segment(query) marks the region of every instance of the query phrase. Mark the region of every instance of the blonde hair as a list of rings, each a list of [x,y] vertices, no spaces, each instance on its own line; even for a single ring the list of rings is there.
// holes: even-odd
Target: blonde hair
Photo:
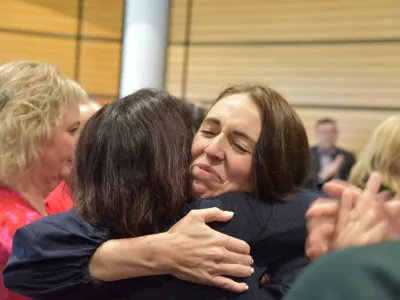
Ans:
[[[30,61],[14,61],[0,66],[0,182],[6,184],[15,181],[22,172],[39,160],[40,145],[50,140],[58,126],[66,110],[73,106],[87,101],[87,94],[77,83],[61,73],[58,67],[52,64]]]
[[[367,145],[361,153],[357,162],[352,169],[349,178],[349,182],[358,186],[363,186],[371,172],[377,171],[381,174],[382,184],[396,193],[400,193],[400,182],[399,178],[400,172],[400,115],[396,115],[388,118],[377,127]]]

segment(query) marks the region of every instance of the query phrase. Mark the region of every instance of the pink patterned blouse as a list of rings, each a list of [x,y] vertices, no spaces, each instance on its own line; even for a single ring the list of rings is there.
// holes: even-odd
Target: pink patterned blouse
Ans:
[[[14,293],[6,289],[2,282],[2,273],[6,263],[7,263],[10,253],[12,245],[12,239],[17,229],[32,222],[42,218],[42,215],[31,206],[21,194],[14,190],[0,185],[0,300],[27,300],[28,298],[22,296]]]

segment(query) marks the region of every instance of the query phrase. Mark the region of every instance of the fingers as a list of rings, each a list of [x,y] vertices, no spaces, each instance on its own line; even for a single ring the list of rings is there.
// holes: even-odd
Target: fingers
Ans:
[[[306,218],[308,219],[324,217],[336,217],[337,214],[339,209],[339,203],[338,201],[334,199],[323,198],[319,198],[313,202],[308,210],[307,209]]]
[[[368,232],[379,223],[383,221],[389,221],[388,219],[389,215],[387,214],[386,213],[385,209],[382,203],[374,203],[374,207],[365,212],[364,216],[359,220],[358,225],[362,231],[363,232]]]
[[[234,264],[239,264],[245,266],[250,266],[253,264],[253,260],[251,256],[246,254],[241,254],[233,252],[227,249],[222,260],[223,263]]]
[[[361,240],[361,245],[384,242],[388,240],[389,236],[388,224],[386,220],[382,220],[379,222],[373,227],[369,230]]]
[[[246,278],[250,276],[254,273],[254,269],[252,267],[235,264],[219,264],[218,267],[218,275],[222,274],[222,275],[226,276],[230,276],[242,278]]]
[[[340,233],[348,224],[350,219],[350,214],[353,208],[353,204],[351,191],[347,190],[343,193],[343,194],[340,205],[338,217],[337,221],[336,232]]]
[[[384,206],[388,214],[393,218],[400,220],[400,201],[398,200],[392,200],[387,202],[386,203],[385,201]]]
[[[329,251],[329,247],[327,241],[325,241],[315,240],[313,236],[309,236],[306,241],[306,251],[305,251],[307,256],[310,260],[314,260],[325,254]]]
[[[209,208],[205,209],[193,210],[188,214],[189,216],[194,217],[192,216],[199,218],[205,222],[205,223],[216,222],[226,222],[232,219],[232,218],[234,214],[233,212],[223,211],[215,207],[216,208]]]
[[[381,192],[377,195],[377,201],[382,201],[384,202],[389,201],[392,195],[392,192],[388,190]]]
[[[337,179],[334,179],[324,184],[323,189],[325,193],[332,197],[339,199],[341,198],[343,193],[346,189],[350,189],[352,191],[353,197],[357,197],[362,194],[362,189],[359,188],[351,184],[341,180]]]
[[[378,172],[372,172],[367,182],[365,189],[371,193],[377,194],[380,188],[381,184],[381,178]]]
[[[374,203],[377,197],[378,192],[380,188],[381,182],[380,175],[376,172],[372,172],[368,180],[364,190],[363,192],[357,201],[355,207],[353,216],[356,218],[362,218],[362,216],[368,208],[370,208]]]
[[[250,251],[250,246],[245,242],[239,239],[237,239],[221,233],[217,234],[221,235],[224,240],[223,241],[225,248],[231,252],[237,253],[238,254],[249,255]]]
[[[241,293],[246,291],[248,288],[247,284],[242,282],[243,283],[236,282],[231,279],[221,276],[217,276],[212,279],[211,284],[214,286],[219,287],[223,289],[237,293]]]

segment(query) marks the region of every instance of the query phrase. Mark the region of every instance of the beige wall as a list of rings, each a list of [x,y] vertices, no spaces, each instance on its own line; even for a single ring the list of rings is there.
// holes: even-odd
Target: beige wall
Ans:
[[[171,17],[171,27],[166,86],[169,91],[192,101],[200,101],[208,105],[224,87],[232,83],[244,82],[259,82],[277,89],[296,107],[308,130],[311,143],[313,143],[313,125],[318,118],[328,116],[337,119],[341,132],[340,145],[358,153],[375,127],[387,116],[400,113],[400,1],[396,0],[234,0],[174,0]]]
[[[56,63],[70,76],[80,82],[91,95],[101,95],[106,99],[113,99],[117,97],[119,89],[119,78],[123,16],[123,0],[3,0],[0,3],[0,64],[11,60],[30,59]]]

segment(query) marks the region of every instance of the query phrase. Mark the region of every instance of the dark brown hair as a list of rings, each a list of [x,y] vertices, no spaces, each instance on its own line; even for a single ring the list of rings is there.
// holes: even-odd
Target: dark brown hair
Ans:
[[[216,101],[217,102],[223,98],[235,94],[247,94],[256,104],[260,110],[262,126],[260,136],[253,155],[253,173],[255,197],[263,199],[284,199],[288,196],[298,191],[307,177],[310,166],[310,155],[307,134],[302,122],[296,112],[285,99],[282,95],[270,88],[257,85],[234,85],[224,90],[219,96]]]
[[[120,100],[103,107],[87,123],[80,136],[76,152],[76,182],[73,189],[74,197],[79,206],[79,214],[87,221],[110,230],[111,234],[114,238],[140,236],[154,232],[157,223],[169,220],[179,214],[183,201],[188,198],[190,150],[194,134],[191,113],[185,103],[165,92],[147,89],[143,89]]]
[[[330,118],[324,118],[317,120],[315,127],[317,127],[323,124],[331,124],[336,125],[336,121],[334,119]]]

